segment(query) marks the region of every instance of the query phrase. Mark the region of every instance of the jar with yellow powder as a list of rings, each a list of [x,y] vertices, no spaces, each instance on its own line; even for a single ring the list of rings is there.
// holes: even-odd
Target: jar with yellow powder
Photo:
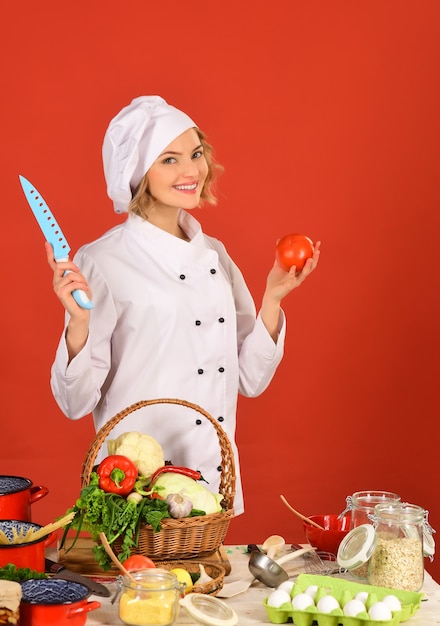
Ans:
[[[133,580],[126,576],[118,577],[118,581],[121,588],[121,593],[119,601],[119,618],[126,624],[130,626],[168,626],[174,623],[177,617],[179,609],[179,601],[184,592],[184,588],[174,574],[164,569],[156,568],[150,568],[132,573]]]

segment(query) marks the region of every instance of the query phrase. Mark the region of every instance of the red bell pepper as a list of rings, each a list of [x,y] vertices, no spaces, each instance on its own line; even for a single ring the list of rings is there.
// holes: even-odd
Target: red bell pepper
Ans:
[[[135,464],[129,458],[122,455],[110,455],[103,459],[96,470],[99,477],[99,486],[104,492],[113,493],[123,496],[128,495],[133,489],[138,476],[138,470]]]

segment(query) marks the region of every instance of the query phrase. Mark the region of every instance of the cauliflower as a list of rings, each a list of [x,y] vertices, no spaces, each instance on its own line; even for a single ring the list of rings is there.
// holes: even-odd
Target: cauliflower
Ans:
[[[152,436],[135,431],[124,433],[113,440],[107,440],[107,446],[109,455],[119,454],[128,457],[136,466],[140,474],[147,479],[150,480],[154,472],[165,464],[163,451],[161,446]]]

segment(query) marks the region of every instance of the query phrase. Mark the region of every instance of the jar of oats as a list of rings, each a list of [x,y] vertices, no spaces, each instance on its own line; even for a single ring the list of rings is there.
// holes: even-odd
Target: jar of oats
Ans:
[[[414,591],[419,591],[423,585],[424,573],[424,549],[423,545],[425,510],[419,506],[406,503],[398,503],[394,504],[382,504],[376,505],[373,517],[375,527],[376,539],[375,547],[369,561],[368,579],[370,584],[377,586],[389,587],[401,590]]]

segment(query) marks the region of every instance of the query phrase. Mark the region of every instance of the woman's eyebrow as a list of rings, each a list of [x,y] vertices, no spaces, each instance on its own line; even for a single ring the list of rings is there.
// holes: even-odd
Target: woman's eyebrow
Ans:
[[[167,155],[181,155],[182,153],[175,151],[174,151],[167,150],[162,153],[161,154],[159,158],[164,156]],[[192,153],[202,148],[202,144],[201,144],[197,146],[191,151]]]

